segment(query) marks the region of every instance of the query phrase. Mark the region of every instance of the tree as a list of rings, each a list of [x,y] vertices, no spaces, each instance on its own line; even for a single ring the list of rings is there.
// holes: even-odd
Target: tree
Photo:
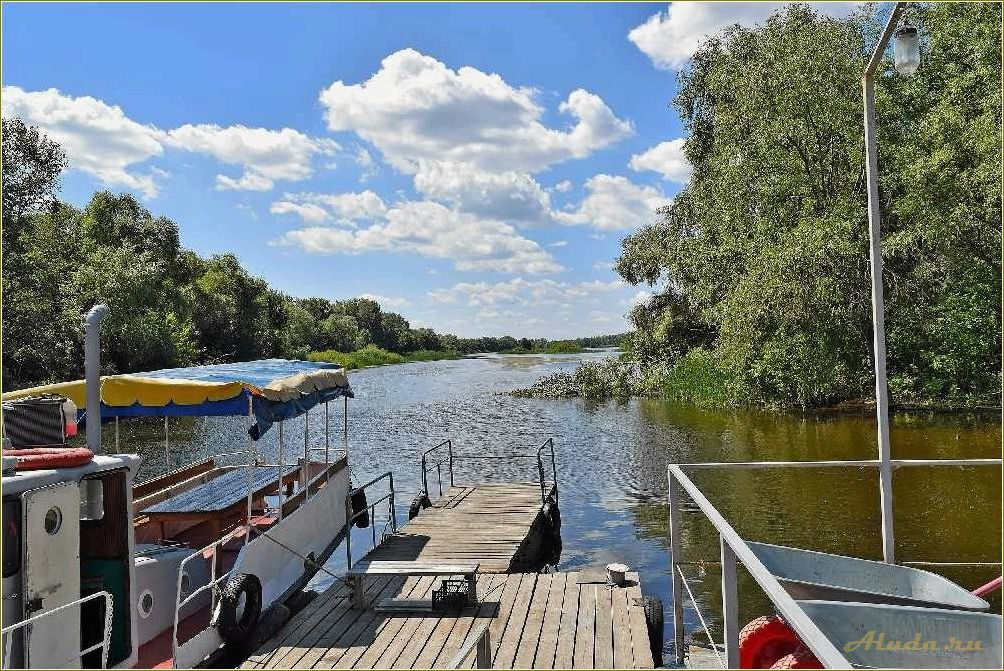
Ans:
[[[822,18],[807,6],[791,5],[752,29],[734,25],[704,42],[679,77],[680,89],[674,101],[689,135],[684,148],[694,175],[657,222],[625,238],[617,269],[630,282],[662,286],[649,305],[632,313],[639,332],[631,342],[637,356],[671,366],[692,347],[713,347],[715,362],[735,376],[733,400],[812,405],[873,394],[866,196],[863,175],[860,76],[880,22],[868,12],[845,19]],[[895,401],[964,403],[999,396],[1001,291],[1000,100],[1000,6],[960,4],[924,6],[911,16],[927,37],[923,65],[915,78],[879,77],[878,86],[888,357],[891,390]]]
[[[67,166],[66,155],[62,148],[34,127],[26,124],[18,117],[2,119],[2,193],[3,253],[5,258],[16,251],[13,245],[19,236],[24,218],[28,214],[46,209],[54,203],[62,172]]]

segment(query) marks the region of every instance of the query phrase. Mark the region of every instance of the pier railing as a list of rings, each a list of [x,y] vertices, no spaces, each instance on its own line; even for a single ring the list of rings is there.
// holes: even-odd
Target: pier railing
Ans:
[[[446,473],[450,488],[455,485],[454,466],[457,461],[500,460],[506,461],[519,460],[535,460],[537,479],[541,490],[542,506],[545,502],[549,491],[552,487],[556,500],[558,496],[558,488],[554,440],[549,438],[532,454],[517,453],[491,454],[454,453],[452,440],[448,439],[423,452],[421,458],[421,475],[423,492],[426,496],[430,495],[428,476],[434,469],[437,476],[438,492],[439,496],[443,496],[443,465],[448,469]],[[547,479],[547,462],[549,462],[550,480]]]
[[[685,663],[686,646],[685,625],[683,617],[683,591],[687,590],[708,639],[723,668],[739,668],[739,639],[737,563],[742,564],[771,601],[779,613],[826,668],[850,668],[851,664],[798,605],[734,529],[687,475],[683,469],[725,469],[877,467],[881,463],[876,460],[740,462],[673,464],[668,465],[668,485],[670,560],[672,586],[675,662],[681,666]],[[683,494],[688,495],[719,533],[724,646],[725,658],[722,657],[681,568],[689,563],[683,552],[681,540],[680,508]],[[892,469],[916,466],[1002,466],[1002,459],[914,459],[910,460],[891,460]]]
[[[372,531],[372,547],[379,545],[376,528],[375,516],[376,506],[387,500],[388,516],[388,522],[394,534],[397,530],[397,522],[395,504],[395,493],[393,473],[389,471],[374,478],[368,482],[351,490],[346,497],[345,501],[346,511],[345,535],[346,555],[346,568],[352,568],[352,554],[351,531],[356,519],[365,514],[369,514],[369,525]],[[367,506],[362,510],[353,513],[352,497],[383,481],[387,482],[387,492],[372,501],[367,501]]]

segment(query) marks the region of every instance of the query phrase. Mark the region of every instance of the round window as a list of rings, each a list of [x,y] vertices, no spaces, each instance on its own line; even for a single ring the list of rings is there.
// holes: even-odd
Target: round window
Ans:
[[[154,601],[153,593],[148,589],[143,591],[139,599],[139,614],[144,618],[149,617],[152,612]]]
[[[62,513],[59,507],[52,507],[47,512],[44,518],[44,528],[47,534],[54,535],[60,530],[62,523]]]

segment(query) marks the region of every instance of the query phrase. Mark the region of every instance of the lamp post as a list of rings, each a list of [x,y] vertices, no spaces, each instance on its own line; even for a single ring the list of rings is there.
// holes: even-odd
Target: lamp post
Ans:
[[[889,434],[888,399],[886,371],[886,351],[884,321],[883,266],[882,256],[876,136],[875,131],[874,91],[873,77],[891,38],[896,34],[895,65],[898,73],[911,76],[919,64],[919,38],[916,28],[906,23],[896,29],[908,3],[899,1],[895,6],[862,76],[864,104],[864,124],[870,251],[870,264],[874,349],[874,360],[878,441],[883,558],[886,563],[895,563],[895,550],[893,522],[891,454]]]

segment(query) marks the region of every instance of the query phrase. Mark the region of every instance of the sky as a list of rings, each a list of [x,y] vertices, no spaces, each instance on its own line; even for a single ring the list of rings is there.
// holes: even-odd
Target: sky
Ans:
[[[134,194],[150,211],[178,222],[183,245],[205,255],[232,251],[249,271],[292,296],[340,299],[367,295],[418,325],[464,336],[492,335],[561,338],[629,331],[626,315],[634,303],[648,299],[650,288],[627,285],[611,268],[624,236],[653,220],[689,180],[682,123],[672,106],[677,74],[704,37],[729,24],[759,22],[783,3],[684,3],[618,4],[84,4],[4,3],[2,10],[2,114],[20,116],[65,146],[70,162],[59,197],[80,207],[99,189]],[[822,11],[844,14],[852,3],[828,3]]]

